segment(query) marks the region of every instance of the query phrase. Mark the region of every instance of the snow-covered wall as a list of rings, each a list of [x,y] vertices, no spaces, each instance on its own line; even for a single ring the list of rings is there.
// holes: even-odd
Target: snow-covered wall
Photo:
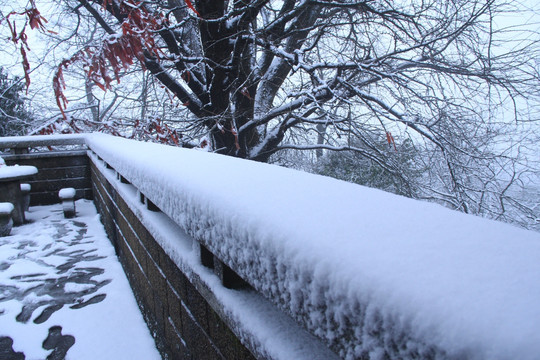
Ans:
[[[278,167],[208,153],[97,135],[87,136],[87,145],[136,187],[165,213],[265,296],[326,342],[344,359],[368,358],[537,359],[540,348],[540,234],[519,229],[509,225],[451,211],[437,205],[416,201],[348,183]]]
[[[139,190],[177,224],[236,272],[262,294],[323,341],[344,359],[537,359],[540,348],[540,234],[523,230],[509,225],[455,212],[434,204],[416,201],[348,183],[278,167],[202,152],[133,141],[97,134],[86,136],[86,142],[93,151]]]
[[[221,278],[216,271],[220,262],[206,251],[206,258],[215,267],[211,271],[202,261],[198,244],[164,213],[159,211],[130,184],[91,152],[91,174],[94,193],[94,202],[101,215],[101,220],[123,266],[149,327],[164,358],[173,359],[217,359],[244,360],[257,359],[280,360],[337,360],[338,358],[324,343],[308,332],[259,293],[249,288],[231,289],[226,287],[225,276]]]

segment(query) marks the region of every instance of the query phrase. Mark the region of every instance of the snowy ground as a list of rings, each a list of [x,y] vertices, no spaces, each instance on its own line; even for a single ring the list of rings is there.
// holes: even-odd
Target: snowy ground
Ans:
[[[7,359],[73,359],[161,359],[139,310],[125,275],[100,222],[94,206],[90,201],[81,200],[76,203],[77,217],[68,220],[63,218],[61,205],[41,207],[31,207],[27,215],[28,224],[13,228],[10,236],[0,238],[0,359]]]

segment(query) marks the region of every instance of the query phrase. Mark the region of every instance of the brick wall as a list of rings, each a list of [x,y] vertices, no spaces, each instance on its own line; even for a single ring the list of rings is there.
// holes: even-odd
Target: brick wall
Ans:
[[[255,358],[197,289],[197,284],[193,284],[179,269],[163,250],[110,182],[99,170],[93,162],[90,169],[95,202],[109,237],[113,243],[136,296],[144,316],[153,334],[159,349],[165,359],[251,359]]]

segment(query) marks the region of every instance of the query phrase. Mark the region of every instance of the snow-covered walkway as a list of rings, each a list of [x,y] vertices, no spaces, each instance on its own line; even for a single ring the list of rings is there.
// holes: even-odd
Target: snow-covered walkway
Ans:
[[[126,277],[101,224],[93,203],[84,199],[76,202],[77,217],[64,220],[61,205],[31,207],[27,215],[28,224],[13,228],[10,236],[0,238],[0,359],[78,359],[161,359],[153,340],[140,312]]]

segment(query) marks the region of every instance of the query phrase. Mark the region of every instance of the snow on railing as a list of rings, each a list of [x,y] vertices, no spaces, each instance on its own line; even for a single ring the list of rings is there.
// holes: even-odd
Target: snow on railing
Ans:
[[[202,152],[114,138],[102,134],[87,137],[88,146],[138,189],[159,208],[261,293],[326,342],[343,358],[356,358],[369,354],[371,358],[437,358],[534,359],[540,352],[540,234],[500,223],[448,210],[438,205],[412,200],[376,190],[288,169]]]
[[[65,145],[63,146],[72,145],[81,145],[85,144],[86,134],[71,134],[69,135],[51,135],[29,136],[20,136],[0,137],[0,149],[16,149],[34,147],[50,146]]]
[[[123,139],[101,134],[86,135],[87,146],[169,217],[258,291],[324,341],[343,358],[383,358],[516,359],[537,359],[540,347],[540,234],[497,222],[455,212],[434,204],[417,201],[349,183],[279,167],[209,153]]]

